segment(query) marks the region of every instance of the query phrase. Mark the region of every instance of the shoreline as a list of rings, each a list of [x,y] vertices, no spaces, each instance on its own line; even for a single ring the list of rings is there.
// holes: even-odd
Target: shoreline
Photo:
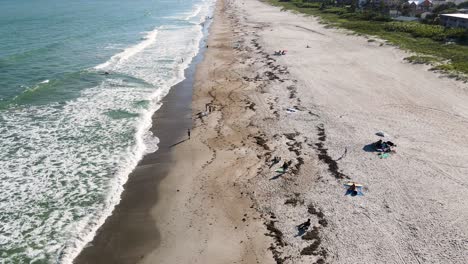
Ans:
[[[132,171],[123,187],[120,201],[111,214],[99,228],[92,240],[84,247],[73,261],[73,263],[134,263],[159,244],[158,230],[152,224],[151,207],[158,202],[158,194],[154,194],[161,180],[167,175],[171,162],[171,147],[184,142],[187,135],[187,130],[192,124],[192,112],[191,107],[194,79],[197,65],[203,60],[208,33],[211,23],[207,20],[202,28],[204,36],[200,42],[197,55],[193,58],[188,68],[184,70],[184,80],[174,85],[162,100],[162,105],[152,116],[152,124],[150,131],[160,139],[157,152],[147,154],[139,161],[137,167]],[[130,217],[136,215],[140,222],[146,224],[144,228],[134,227],[134,221]],[[123,252],[128,254],[121,254]]]

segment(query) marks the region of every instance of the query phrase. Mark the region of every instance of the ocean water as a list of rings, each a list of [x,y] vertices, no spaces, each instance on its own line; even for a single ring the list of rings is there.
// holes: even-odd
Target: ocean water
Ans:
[[[120,198],[122,187],[130,173],[144,154],[157,150],[158,138],[149,132],[152,114],[160,107],[161,100],[173,85],[182,80],[184,71],[198,51],[207,17],[211,16],[214,0],[81,0],[74,1],[50,0],[28,1],[24,0],[0,0],[0,263],[70,263],[93,236]]]

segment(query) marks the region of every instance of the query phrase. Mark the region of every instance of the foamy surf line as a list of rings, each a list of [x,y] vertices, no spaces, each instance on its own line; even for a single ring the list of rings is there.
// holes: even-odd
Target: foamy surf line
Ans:
[[[192,39],[192,46],[190,52],[175,57],[175,60],[179,62],[174,66],[175,76],[162,83],[151,78],[147,79],[143,78],[137,74],[135,77],[141,78],[146,81],[158,87],[158,88],[149,98],[151,105],[148,110],[142,116],[135,135],[136,145],[132,151],[133,155],[129,164],[118,172],[109,189],[110,191],[104,203],[104,209],[102,214],[93,219],[89,218],[82,222],[76,227],[77,233],[74,239],[65,245],[60,253],[56,262],[59,263],[72,263],[73,261],[88,243],[92,241],[97,231],[111,214],[120,201],[124,190],[123,186],[127,181],[130,174],[136,167],[145,154],[156,151],[159,139],[151,134],[150,129],[153,126],[152,121],[152,117],[155,112],[159,110],[162,105],[161,101],[167,94],[173,86],[185,79],[184,72],[190,65],[193,59],[199,52],[201,40],[207,37],[203,33],[203,27],[199,24],[194,26],[197,32],[195,39]],[[125,64],[128,63],[154,45],[158,43],[158,37],[165,28],[162,26],[148,32],[141,42],[135,45],[125,49],[121,52],[113,56],[106,62],[93,68],[100,71],[106,70],[129,74],[126,70]],[[190,19],[200,15],[200,24],[205,22],[206,16],[211,16],[213,7],[215,0],[204,1],[202,7],[198,6],[195,11],[194,15],[189,18]],[[204,26],[208,27],[209,23]]]
[[[162,26],[158,28],[157,28],[152,31],[148,32],[145,37],[142,37],[143,41],[137,44],[126,49],[124,49],[124,51],[113,56],[106,62],[101,64],[94,67],[97,70],[102,70],[108,68],[112,66],[116,66],[119,64],[123,63],[131,57],[137,54],[142,51],[146,48],[155,43],[158,31],[158,29],[162,28]]]

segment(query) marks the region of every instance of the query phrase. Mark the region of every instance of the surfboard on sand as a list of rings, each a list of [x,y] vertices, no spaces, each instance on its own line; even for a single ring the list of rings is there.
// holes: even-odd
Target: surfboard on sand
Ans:
[[[283,173],[286,171],[282,168],[278,168],[280,169],[275,170],[275,172],[282,173]]]

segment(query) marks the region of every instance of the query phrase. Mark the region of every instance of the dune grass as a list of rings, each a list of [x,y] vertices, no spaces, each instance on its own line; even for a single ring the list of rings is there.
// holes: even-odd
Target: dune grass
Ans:
[[[462,32],[451,30],[441,31],[439,26],[425,25],[421,24],[419,25],[414,22],[400,22],[378,21],[386,19],[376,17],[373,21],[363,20],[362,15],[348,12],[346,8],[329,7],[322,10],[320,8],[320,4],[315,3],[301,7],[293,2],[281,2],[278,0],[265,0],[271,4],[282,7],[286,10],[290,10],[318,17],[325,23],[335,27],[345,28],[359,34],[375,36],[401,48],[405,50],[417,53],[419,55],[409,57],[408,61],[416,63],[423,63],[435,65],[433,69],[452,73],[457,72],[468,76],[468,44],[466,40],[463,42],[450,42],[442,41],[442,35],[448,37],[458,34],[468,34]],[[431,30],[435,31],[434,36],[426,32]],[[420,29],[420,33],[415,31]]]

